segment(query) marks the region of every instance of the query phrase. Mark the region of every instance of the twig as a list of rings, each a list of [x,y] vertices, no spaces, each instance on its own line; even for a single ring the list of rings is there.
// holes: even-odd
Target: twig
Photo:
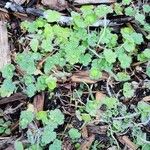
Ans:
[[[114,118],[112,119],[114,120],[118,120],[127,119],[128,117],[128,119],[131,118],[135,117],[136,116],[140,115],[140,113],[136,113],[129,115],[120,117]]]
[[[107,78],[106,88],[109,96],[112,97],[112,95],[110,91],[109,84],[109,82],[111,78],[111,76],[109,76],[108,80]]]

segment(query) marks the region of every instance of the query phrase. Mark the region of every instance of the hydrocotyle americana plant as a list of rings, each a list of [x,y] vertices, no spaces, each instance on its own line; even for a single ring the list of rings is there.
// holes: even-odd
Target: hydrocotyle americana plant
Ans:
[[[112,28],[106,26],[98,28],[100,30],[89,30],[89,26],[93,24],[100,19],[105,18],[108,14],[113,13],[113,9],[109,6],[105,5],[101,5],[97,7],[91,6],[83,6],[80,13],[75,12],[71,12],[71,17],[73,18],[71,26],[69,27],[62,26],[57,23],[61,16],[58,12],[50,10],[44,11],[44,16],[39,18],[32,22],[24,21],[21,25],[22,30],[27,34],[20,39],[20,43],[26,42],[26,50],[23,50],[15,55],[15,60],[14,64],[7,65],[1,70],[4,80],[1,85],[0,89],[0,93],[1,97],[9,96],[16,91],[22,91],[30,97],[34,96],[36,92],[47,90],[51,91],[57,87],[57,80],[61,80],[65,81],[66,75],[72,71],[78,64],[84,68],[85,70],[89,70],[90,77],[93,79],[98,79],[102,76],[102,72],[105,71],[107,72],[117,80],[120,81],[129,80],[128,74],[125,69],[132,67],[131,66],[133,58],[139,61],[148,61],[150,58],[150,56],[145,54],[150,51],[150,49],[146,49],[141,52],[139,46],[143,41],[143,35],[134,31],[131,27],[122,27],[121,32],[122,42],[118,42],[118,35],[114,32]],[[114,69],[116,65],[119,66],[122,71],[115,75]],[[22,71],[19,77],[17,82],[15,76],[18,76],[17,68]],[[149,77],[148,67],[146,72]]]
[[[45,11],[43,16],[32,22],[26,21],[22,22],[21,27],[25,35],[19,39],[20,45],[25,45],[21,50],[14,55],[13,64],[6,65],[1,71],[3,79],[0,88],[0,97],[8,97],[12,94],[19,91],[26,93],[29,97],[33,97],[37,92],[46,91],[52,92],[57,86],[57,81],[65,82],[74,70],[78,67],[88,71],[91,79],[96,80],[101,78],[103,72],[106,72],[115,80],[122,83],[122,90],[124,98],[132,98],[134,94],[134,90],[130,81],[132,77],[128,70],[132,68],[133,61],[143,62],[147,64],[146,68],[144,70],[146,76],[150,77],[150,66],[148,62],[150,59],[150,49],[148,48],[141,49],[140,45],[144,42],[144,38],[141,33],[137,33],[131,26],[125,25],[120,28],[119,34],[111,27],[105,25],[96,29],[92,29],[89,27],[100,19],[104,19],[104,24],[108,15],[123,13],[123,11],[118,10],[120,4],[113,10],[111,6],[105,5],[101,5],[97,7],[91,6],[90,5],[81,7],[80,12],[71,12],[72,21],[70,26],[65,26],[58,24],[61,17],[60,13],[50,10]],[[29,129],[27,135],[29,140],[33,146],[31,149],[36,149],[36,146],[44,148],[48,145],[50,150],[61,149],[61,141],[57,138],[55,130],[56,130],[58,126],[64,124],[64,115],[57,109],[55,110],[38,112],[37,114],[27,111],[22,111],[19,122],[22,129],[26,129],[29,125],[33,123],[35,119],[42,122],[43,129],[37,129],[34,135]],[[104,105],[105,105],[107,109],[103,116],[103,122],[110,123],[115,133],[120,131],[123,127],[120,122],[115,120],[119,114],[118,106],[120,108],[118,98],[106,98]],[[100,108],[98,102],[93,100],[88,100],[82,113],[81,114],[81,119],[85,122],[89,122],[93,119]],[[72,140],[80,138],[81,135],[77,129],[69,129],[69,135]],[[141,112],[142,118],[147,118],[143,121],[147,120],[148,112],[143,110],[143,108],[149,108],[145,102],[142,108],[138,108]],[[132,9],[130,8],[124,12],[129,16],[135,16],[128,10]],[[145,6],[144,8],[144,13],[149,13]],[[128,5],[128,1],[124,1],[123,5]],[[146,20],[142,18],[141,26]],[[111,122],[112,117],[115,117],[113,123]],[[125,123],[124,130],[128,128]],[[144,31],[148,34],[148,29]],[[127,116],[130,114],[123,113]],[[52,139],[46,137],[54,137]]]

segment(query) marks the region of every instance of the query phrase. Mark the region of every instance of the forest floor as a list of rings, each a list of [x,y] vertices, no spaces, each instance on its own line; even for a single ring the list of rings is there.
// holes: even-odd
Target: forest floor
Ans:
[[[11,1],[1,0],[0,3],[0,150],[87,150],[150,150],[150,5],[147,0],[79,0],[9,0]]]

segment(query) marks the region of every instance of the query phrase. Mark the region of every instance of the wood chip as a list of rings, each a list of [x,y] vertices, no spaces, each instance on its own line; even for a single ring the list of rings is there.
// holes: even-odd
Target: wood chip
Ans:
[[[6,22],[2,21],[0,21],[0,69],[4,68],[3,67],[11,62],[10,52],[10,48],[8,42],[8,35],[7,31]]]
[[[83,5],[84,4],[96,4],[109,3],[114,3],[117,1],[115,0],[74,0],[74,3],[77,4]]]

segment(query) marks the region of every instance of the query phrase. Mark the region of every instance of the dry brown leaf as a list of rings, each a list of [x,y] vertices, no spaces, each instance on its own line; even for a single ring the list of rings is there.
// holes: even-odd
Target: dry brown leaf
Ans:
[[[47,6],[52,9],[59,10],[61,11],[62,10],[66,9],[67,5],[66,1],[64,0],[42,0],[41,3],[46,6]]]
[[[86,141],[82,143],[80,149],[83,150],[89,150],[92,144],[95,139],[95,135],[91,135],[90,137],[86,138]]]
[[[34,98],[33,102],[34,108],[36,112],[43,111],[44,103],[45,98],[44,93],[43,93],[36,95]]]
[[[80,72],[76,72],[72,75],[71,80],[73,82],[79,83],[83,82],[91,84],[95,83],[101,80],[106,79],[108,78],[108,74],[107,73],[103,73],[102,77],[98,80],[94,80],[90,79],[89,74],[89,72],[87,71],[78,71]]]
[[[150,101],[150,96],[147,96],[143,98],[143,101],[148,102]]]
[[[129,136],[121,136],[123,137],[118,137],[119,141],[123,144],[127,146],[130,150],[137,150],[137,145],[134,144],[128,137]]]

